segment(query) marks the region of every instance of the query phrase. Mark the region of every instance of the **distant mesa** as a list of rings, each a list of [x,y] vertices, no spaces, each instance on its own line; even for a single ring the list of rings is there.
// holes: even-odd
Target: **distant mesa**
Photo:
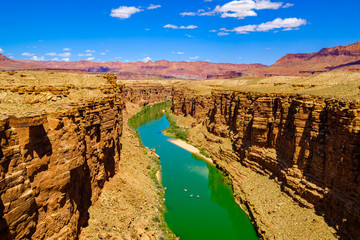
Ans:
[[[178,62],[172,62],[165,60],[158,61],[122,63],[124,62],[108,62],[76,61],[72,62],[58,61],[11,60],[0,54],[0,70],[55,70],[67,72],[88,72],[92,73],[101,72],[114,72],[120,75],[120,79],[137,79],[147,79],[149,73],[152,77],[165,78],[202,79],[218,79],[235,78],[243,76],[260,77],[264,77],[284,75],[293,76],[305,76],[323,72],[336,71],[360,71],[360,41],[351,45],[328,48],[324,48],[317,52],[313,53],[306,53],[288,54],[281,58],[271,66],[267,66],[262,64],[243,64],[221,63],[213,63],[200,61],[194,62],[188,62],[184,61]]]
[[[313,53],[306,53],[288,54],[281,58],[274,64],[268,67],[252,69],[249,72],[256,76],[276,76],[280,75],[299,76],[303,76],[332,71],[342,71],[346,72],[351,71],[360,71],[360,42],[359,42],[345,46],[340,46],[329,48],[324,48],[317,52]]]

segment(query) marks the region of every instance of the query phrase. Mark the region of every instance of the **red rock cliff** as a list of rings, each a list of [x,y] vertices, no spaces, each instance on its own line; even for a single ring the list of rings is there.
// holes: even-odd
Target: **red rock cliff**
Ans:
[[[114,85],[114,89],[103,89],[108,95],[100,100],[83,102],[67,110],[51,114],[18,118],[9,117],[0,121],[0,239],[76,239],[80,229],[87,222],[89,206],[96,200],[105,182],[117,172],[121,147],[120,140],[122,132],[122,87]]]
[[[281,180],[282,189],[302,205],[315,208],[318,213],[324,215],[332,225],[338,226],[340,232],[353,239],[360,239],[360,197],[360,103],[354,102],[287,94],[267,94],[220,90],[213,90],[211,95],[199,95],[179,87],[173,87],[173,112],[178,115],[190,115],[203,122],[209,132],[219,136],[231,138],[234,152],[244,165],[260,173],[275,177]]]
[[[154,83],[143,81],[145,82],[135,81],[124,81],[125,85],[124,90],[124,101],[129,102],[135,103],[141,106],[145,106],[151,103],[161,102],[163,101],[170,100],[172,91],[172,85],[168,83]]]

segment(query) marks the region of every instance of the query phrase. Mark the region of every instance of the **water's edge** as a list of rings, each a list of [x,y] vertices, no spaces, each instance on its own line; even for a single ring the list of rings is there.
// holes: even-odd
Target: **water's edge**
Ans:
[[[243,211],[242,208],[235,199],[233,195],[233,191],[232,190],[231,192],[231,200],[227,199],[228,200],[220,199],[224,196],[221,194],[217,194],[216,191],[222,191],[221,180],[224,177],[222,173],[218,168],[214,167],[215,171],[219,172],[217,173],[211,173],[216,175],[212,176],[218,176],[213,179],[206,177],[207,181],[211,181],[208,183],[205,183],[204,186],[209,185],[208,187],[210,187],[210,192],[208,188],[207,190],[211,196],[211,198],[209,194],[209,198],[210,202],[204,204],[209,204],[207,205],[211,206],[207,211],[218,211],[219,216],[221,216],[225,217],[225,218],[224,222],[228,221],[227,222],[227,224],[232,226],[228,229],[230,233],[231,232],[228,239],[239,239],[239,238],[235,236],[237,234],[238,236],[242,235],[239,232],[238,227],[242,227],[236,225],[236,220],[227,219],[228,217],[232,216],[232,218],[239,219],[244,218],[239,215],[238,217],[237,215],[236,208],[235,206],[235,210],[232,208],[234,208],[233,204],[237,204],[236,205],[244,214],[249,222],[250,222],[249,216],[247,211]],[[151,129],[151,124],[155,124],[157,122],[161,121],[161,119],[157,119],[159,120],[150,121],[150,123],[145,124],[138,128],[137,129],[140,133],[141,140],[142,140],[144,145],[150,148],[156,148],[161,153],[157,153],[159,154],[161,158],[159,159],[163,160],[163,155],[165,154],[160,151],[165,151],[159,146],[155,146],[152,142],[156,142],[157,145],[158,143],[154,140],[156,135],[152,136],[151,140],[152,144],[149,145],[148,140],[144,139],[145,138],[149,136],[146,136],[152,133],[147,132],[143,132],[145,127],[149,125]],[[166,172],[167,165],[163,166],[164,163],[161,160],[162,169],[166,168],[162,174],[164,176],[165,174],[165,182],[163,179],[163,183],[165,187],[169,181],[171,182],[172,180],[167,180],[166,178],[167,173]],[[167,218],[176,218],[174,217],[169,217],[169,216],[173,210],[171,204],[168,204],[167,209],[168,207],[168,212],[165,213],[165,219]],[[174,227],[173,223],[170,223],[175,219],[172,219],[169,224],[168,220],[167,222],[169,226],[172,231],[176,232],[175,233],[179,231],[173,230]],[[257,234],[254,230],[255,234],[249,233],[250,237],[245,239],[255,239],[254,237],[255,235],[257,240]],[[160,133],[162,135],[162,139],[164,139],[168,141],[170,137],[163,135],[161,130]],[[208,171],[213,172],[214,170],[209,169],[209,167],[205,161],[203,166],[207,167]],[[214,210],[218,204],[225,206],[221,206],[220,210]],[[187,236],[181,239],[191,239],[191,237],[189,237],[189,232]],[[167,194],[165,194],[165,198],[168,202],[169,194],[167,198]],[[212,190],[210,185],[208,184],[215,184]],[[174,147],[179,148],[184,151],[187,151],[185,150],[184,150],[178,146],[174,146]],[[216,203],[216,205],[212,206],[210,205],[214,203]],[[176,170],[175,169],[175,173],[173,172],[171,173],[176,175]],[[182,181],[186,181],[188,179],[182,179]],[[181,201],[187,201],[186,199],[182,199]],[[175,183],[174,188],[178,187]],[[231,210],[230,209],[226,210],[229,206],[230,206]],[[224,207],[226,211],[225,212],[226,216],[225,214],[224,216]],[[226,212],[227,211],[230,211],[230,213],[226,214]],[[204,194],[205,196],[207,192],[205,190]],[[232,211],[236,211],[235,215]],[[228,214],[230,214],[227,218],[226,217],[227,215]],[[224,228],[230,226],[223,226]],[[223,195],[226,196],[227,192]],[[231,191],[232,189],[232,185],[231,187],[230,185]],[[174,194],[178,196],[178,193]],[[187,205],[188,207],[190,206],[191,208],[191,205]],[[225,234],[230,234],[228,233],[222,233]],[[199,159],[195,159],[194,161],[195,161]],[[215,200],[217,199],[215,198],[221,198],[219,199]],[[215,178],[220,178],[220,180],[218,179]],[[170,209],[170,214],[169,211],[169,207]],[[223,223],[218,223],[221,224],[225,224]],[[166,203],[165,201],[165,205],[167,205]],[[230,235],[234,234],[234,236]],[[208,176],[211,177],[211,175]],[[214,196],[212,195],[215,194]],[[252,228],[254,227],[253,225]]]

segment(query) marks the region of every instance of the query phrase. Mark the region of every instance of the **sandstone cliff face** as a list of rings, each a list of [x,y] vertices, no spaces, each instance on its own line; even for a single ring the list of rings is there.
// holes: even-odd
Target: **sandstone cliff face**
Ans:
[[[96,200],[105,182],[116,173],[120,158],[122,126],[122,114],[123,104],[121,87],[114,85],[114,89],[106,89],[107,96],[99,100],[85,102],[72,106],[72,108],[51,114],[16,118],[12,116],[2,120],[0,124],[0,239],[76,239],[80,229],[87,222],[89,206]]]
[[[204,123],[210,133],[231,139],[233,150],[242,164],[260,173],[281,179],[282,189],[302,205],[309,207],[314,207],[319,214],[323,214],[330,223],[339,227],[339,231],[354,239],[359,239],[360,213],[360,103],[306,96],[283,94],[266,94],[219,90],[213,90],[212,95],[197,95],[175,87],[173,91],[173,112],[178,115],[189,115],[193,116]]]
[[[143,82],[135,81],[137,82],[128,81],[124,81],[125,85],[124,90],[124,99],[126,102],[130,102],[138,104],[140,106],[145,106],[149,104],[149,103],[153,103],[165,101],[171,99],[172,85],[170,84],[153,83],[147,82]]]

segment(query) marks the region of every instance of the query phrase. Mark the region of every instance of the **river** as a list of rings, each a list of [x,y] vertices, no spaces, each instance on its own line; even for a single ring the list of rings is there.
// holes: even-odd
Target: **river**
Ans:
[[[194,158],[191,153],[169,142],[171,138],[162,134],[162,130],[168,127],[169,123],[164,115],[159,119],[147,123],[137,128],[144,146],[156,149],[156,153],[160,156],[162,180],[162,185],[166,188],[165,193],[165,204],[167,211],[165,214],[165,219],[170,229],[183,240],[218,239],[230,240],[235,239],[251,240],[259,239],[249,218],[235,202],[233,196],[232,188],[224,182],[224,177],[220,171],[210,164],[204,161]]]

